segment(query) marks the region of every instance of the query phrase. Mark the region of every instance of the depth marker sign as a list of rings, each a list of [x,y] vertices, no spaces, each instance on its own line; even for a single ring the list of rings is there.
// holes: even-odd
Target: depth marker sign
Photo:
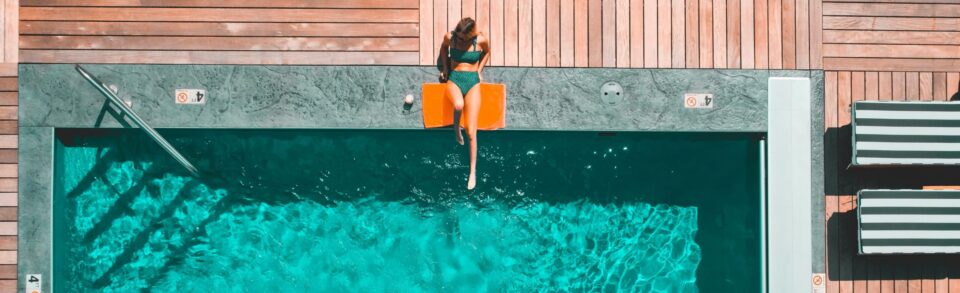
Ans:
[[[26,284],[25,287],[25,293],[41,293],[41,274],[27,274],[25,277]]]
[[[176,104],[204,104],[208,98],[204,89],[177,89],[175,92],[175,100]]]

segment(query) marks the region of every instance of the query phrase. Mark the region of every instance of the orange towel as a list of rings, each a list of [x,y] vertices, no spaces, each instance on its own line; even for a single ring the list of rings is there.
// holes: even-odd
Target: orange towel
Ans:
[[[449,126],[453,124],[453,107],[446,95],[446,84],[436,83],[423,83],[422,96],[423,120],[425,128],[432,128]],[[478,130],[494,130],[505,127],[505,116],[506,96],[505,85],[501,84],[480,83],[481,97],[481,104],[480,113],[478,119]],[[461,115],[460,125],[466,129],[467,124],[465,115]]]

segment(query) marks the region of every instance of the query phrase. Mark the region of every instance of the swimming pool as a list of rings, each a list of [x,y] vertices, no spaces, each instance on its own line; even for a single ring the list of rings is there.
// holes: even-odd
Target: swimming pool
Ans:
[[[760,134],[744,133],[569,132],[503,131],[481,133],[477,191],[464,191],[467,160],[465,148],[456,146],[450,131],[356,130],[161,130],[162,134],[205,174],[195,181],[184,174],[179,166],[138,130],[56,129],[54,179],[54,287],[59,291],[126,291],[149,287],[154,291],[265,290],[326,291],[529,291],[534,289],[687,292],[757,292],[761,285]]]

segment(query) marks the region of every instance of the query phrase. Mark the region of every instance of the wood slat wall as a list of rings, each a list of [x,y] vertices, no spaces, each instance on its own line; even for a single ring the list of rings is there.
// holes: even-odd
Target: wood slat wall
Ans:
[[[659,68],[811,69],[820,67],[820,0],[420,0],[420,65],[434,64],[443,34],[452,29],[461,17],[472,17],[478,21],[479,28],[489,36],[493,52],[490,65],[495,66]]]
[[[23,0],[20,10],[21,15],[19,47],[22,61],[36,63],[177,63],[200,64],[418,64],[420,43],[419,34],[420,13],[418,0],[355,0],[351,1],[323,0],[310,1],[290,0],[189,1],[183,0]]]
[[[830,70],[901,71],[921,72],[926,71],[946,72],[960,71],[960,1],[900,0],[874,1],[825,0],[823,6],[823,40],[824,68]]]

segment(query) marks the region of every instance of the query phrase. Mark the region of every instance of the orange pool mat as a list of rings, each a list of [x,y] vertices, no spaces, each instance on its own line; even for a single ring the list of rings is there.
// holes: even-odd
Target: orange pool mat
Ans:
[[[449,126],[453,124],[453,105],[446,96],[446,84],[436,83],[424,83],[422,90],[423,123],[425,128],[432,128]],[[478,121],[478,130],[494,130],[505,127],[505,119],[506,93],[504,84],[480,83],[481,97],[481,106]],[[466,120],[465,115],[461,115],[460,125],[466,129]]]

